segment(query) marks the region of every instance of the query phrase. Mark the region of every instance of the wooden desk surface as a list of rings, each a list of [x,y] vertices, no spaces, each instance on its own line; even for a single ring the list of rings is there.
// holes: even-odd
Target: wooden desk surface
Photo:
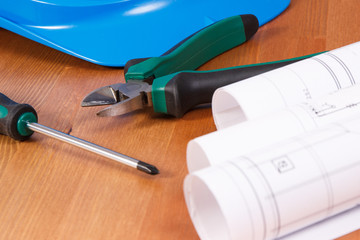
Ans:
[[[101,108],[80,108],[80,102],[87,93],[101,86],[124,81],[122,69],[110,68],[95,65],[46,47],[0,28],[0,91],[17,101],[29,103],[37,110],[40,123],[156,165],[161,171],[160,175],[150,176],[130,168],[41,135],[36,133],[28,142],[17,142],[4,136],[0,136],[0,239],[197,239],[198,237],[187,212],[183,196],[182,185],[186,173],[186,144],[193,138],[215,131],[210,108],[204,107],[190,112],[180,119],[165,117],[152,113],[151,109],[122,117],[100,118],[94,114]],[[202,70],[284,59],[337,48],[360,40],[360,29],[359,0],[293,0],[290,6],[282,15],[259,29],[258,33],[247,43],[223,54],[201,67]],[[360,230],[339,239],[346,240],[360,240]]]

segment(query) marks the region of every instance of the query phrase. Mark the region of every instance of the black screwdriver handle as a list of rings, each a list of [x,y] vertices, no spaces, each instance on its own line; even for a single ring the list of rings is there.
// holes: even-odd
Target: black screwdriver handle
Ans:
[[[152,96],[154,111],[171,115],[177,117],[181,117],[192,108],[200,104],[210,103],[213,95],[216,89],[224,86],[233,83],[276,69],[319,54],[321,53],[317,53],[296,58],[272,62],[249,65],[210,71],[184,71],[158,78],[154,82],[152,86]]]
[[[16,140],[20,140],[21,141],[25,140],[31,136],[33,132],[27,126],[27,122],[37,122],[37,114],[33,107],[27,104],[21,104],[17,103],[10,99],[6,96],[0,92],[0,134],[6,135]]]

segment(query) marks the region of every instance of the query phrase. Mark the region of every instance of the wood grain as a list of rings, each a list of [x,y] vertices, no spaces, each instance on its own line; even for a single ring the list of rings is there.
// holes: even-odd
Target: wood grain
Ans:
[[[187,113],[181,120],[155,114],[149,109],[121,117],[99,118],[95,114],[100,108],[80,108],[81,99],[89,92],[101,86],[124,81],[122,69],[104,67],[95,65],[46,47],[0,28],[0,91],[17,101],[29,103],[37,110],[40,123],[156,165],[161,171],[161,175],[149,176],[138,171],[38,134],[34,134],[30,141],[18,142],[0,135],[0,239],[199,239],[188,215],[183,196],[182,185],[186,173],[186,145],[193,138],[215,131],[210,107],[202,107]],[[259,29],[258,33],[248,42],[221,55],[202,66],[200,70],[206,70],[294,57],[336,48],[360,40],[359,21],[360,0],[293,0],[289,8],[277,18]],[[360,230],[338,239],[345,240],[360,240]]]

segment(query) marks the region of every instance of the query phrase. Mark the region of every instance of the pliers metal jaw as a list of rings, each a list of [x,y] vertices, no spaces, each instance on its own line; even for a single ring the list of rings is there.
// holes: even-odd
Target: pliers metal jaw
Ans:
[[[119,83],[99,88],[100,89],[95,90],[86,96],[82,102],[83,107],[93,106],[108,105],[113,105],[102,110],[97,113],[98,116],[111,116],[122,115],[146,107],[151,107],[152,105],[151,85],[145,82],[137,81],[129,81],[127,84]]]

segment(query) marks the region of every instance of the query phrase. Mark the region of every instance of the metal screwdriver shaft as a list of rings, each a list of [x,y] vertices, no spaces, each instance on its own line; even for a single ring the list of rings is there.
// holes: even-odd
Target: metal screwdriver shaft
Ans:
[[[64,133],[37,123],[37,115],[35,110],[29,104],[20,104],[13,101],[0,92],[0,133],[11,137],[16,140],[25,140],[31,136],[34,131],[70,144],[78,147],[124,164],[137,169],[146,173],[154,175],[159,173],[158,169],[154,166],[149,164],[100,146],[70,135]]]
[[[154,166],[122,154],[100,146],[82,139],[69,135],[51,128],[42,125],[37,123],[32,123],[28,122],[27,127],[31,130],[59,140],[86,150],[102,156],[116,161],[150,174],[155,174],[159,173],[158,169]]]

